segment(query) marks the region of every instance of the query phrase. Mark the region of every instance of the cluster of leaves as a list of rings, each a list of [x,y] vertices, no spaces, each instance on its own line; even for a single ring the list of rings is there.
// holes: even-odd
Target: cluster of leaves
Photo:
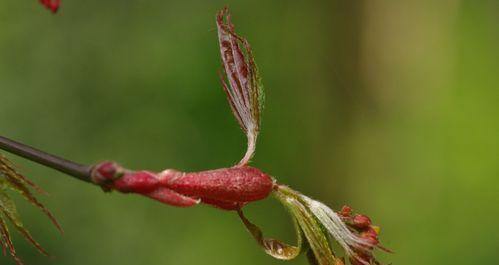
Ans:
[[[7,224],[9,223],[29,242],[44,255],[49,255],[32,236],[22,223],[21,218],[17,210],[14,202],[7,192],[12,191],[17,192],[29,202],[43,211],[57,228],[58,230],[62,232],[62,230],[59,224],[49,210],[41,203],[36,198],[30,188],[35,190],[40,193],[47,194],[42,189],[19,173],[8,159],[0,154],[0,244],[2,247],[4,256],[8,250],[13,259],[20,265],[22,262],[16,253]]]
[[[248,230],[267,254],[277,259],[288,260],[295,259],[301,252],[306,252],[311,264],[326,265],[341,265],[345,263],[344,258],[337,257],[333,252],[330,239],[338,243],[344,250],[351,263],[355,265],[379,264],[374,257],[373,252],[374,248],[379,247],[378,233],[372,226],[368,217],[359,215],[355,220],[350,216],[341,216],[325,205],[285,186],[274,183],[274,195],[288,210],[293,218],[298,239],[297,246],[288,245],[278,240],[264,237],[261,229],[249,221],[244,215],[241,208],[238,212],[241,219]],[[257,137],[260,130],[261,116],[264,100],[264,93],[260,78],[249,43],[245,38],[236,35],[228,9],[225,8],[218,13],[217,20],[217,25],[220,50],[225,77],[221,77],[224,90],[233,113],[248,138],[248,147],[245,155],[237,166],[246,166],[255,153]],[[358,218],[363,223],[354,223]]]
[[[369,217],[360,214],[352,215],[350,207],[344,206],[341,212],[337,213],[321,203],[310,198],[284,185],[278,185],[274,190],[274,197],[286,208],[293,218],[298,241],[296,246],[289,245],[273,238],[265,238],[260,228],[247,220],[240,210],[239,215],[248,230],[267,254],[275,258],[283,260],[290,260],[295,258],[301,253],[306,253],[311,265],[345,265],[345,258],[333,253],[332,242],[336,242],[344,251],[346,256],[352,265],[363,265],[380,264],[374,257],[373,250],[377,248],[391,253],[391,251],[379,245],[378,236],[379,228],[371,224]]]
[[[297,245],[293,246],[272,238],[265,238],[260,228],[247,220],[241,212],[239,214],[243,222],[248,230],[267,254],[275,258],[283,260],[291,260],[303,253],[307,253],[310,264],[317,265],[340,265],[344,264],[343,259],[336,257],[333,252],[328,235],[323,226],[314,216],[313,212],[308,208],[306,203],[297,192],[285,186],[279,186],[274,195],[285,207],[293,217],[297,238]]]

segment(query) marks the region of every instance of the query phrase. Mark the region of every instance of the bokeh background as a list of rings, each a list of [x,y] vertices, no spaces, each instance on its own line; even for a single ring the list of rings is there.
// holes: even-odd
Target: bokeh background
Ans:
[[[295,188],[338,209],[344,204],[369,215],[381,226],[383,244],[397,253],[391,255],[379,253],[382,262],[396,264],[498,264],[499,180],[499,1],[395,1],[268,1],[62,0],[60,14],[52,15],[35,1],[0,1],[0,134],[83,163],[114,159],[130,168],[158,170],[170,168],[192,171],[229,166],[238,161],[244,152],[245,140],[229,110],[217,74],[220,64],[214,20],[216,12],[226,4],[231,7],[237,30],[251,42],[263,77],[267,98],[262,130],[253,164]],[[104,193],[99,189],[40,166],[9,156],[29,176],[49,192],[51,196],[41,198],[57,216],[66,233],[61,236],[40,212],[18,198],[19,208],[27,226],[54,257],[42,257],[19,236],[15,236],[17,249],[26,264],[103,264],[138,265],[147,264],[178,265],[207,264],[307,264],[303,257],[291,262],[277,261],[265,255],[250,237],[235,215],[204,206],[187,209],[172,208],[137,196]],[[270,199],[247,207],[247,215],[270,235],[294,241],[291,219],[281,206]],[[7,257],[0,256],[0,264],[15,264]]]

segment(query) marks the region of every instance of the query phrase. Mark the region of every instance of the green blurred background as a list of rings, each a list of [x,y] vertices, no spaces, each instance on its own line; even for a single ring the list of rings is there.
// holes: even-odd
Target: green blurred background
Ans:
[[[369,215],[382,227],[381,242],[397,254],[379,254],[383,262],[395,264],[498,264],[499,235],[497,228],[499,217],[499,91],[499,1],[340,1],[267,1],[63,0],[59,15],[52,15],[34,0],[26,1],[0,1],[0,134],[83,163],[114,159],[130,168],[158,170],[172,168],[191,171],[230,166],[239,160],[245,150],[245,140],[229,110],[217,74],[220,64],[214,20],[216,12],[226,4],[230,6],[238,32],[247,37],[252,45],[263,77],[267,98],[262,131],[253,164],[295,188],[338,209],[344,204]],[[276,261],[265,255],[250,237],[235,215],[204,206],[187,209],[172,208],[137,196],[104,193],[99,189],[32,163],[10,156],[28,176],[49,192],[51,196],[41,198],[58,218],[66,232],[61,236],[40,212],[16,197],[26,225],[54,257],[47,258],[40,255],[19,236],[15,236],[17,249],[26,264],[149,264],[180,265],[203,264],[307,264],[303,257],[291,262]],[[268,235],[294,241],[291,220],[281,206],[270,199],[247,207],[248,217],[263,227]],[[0,264],[15,264],[7,257],[0,256]]]

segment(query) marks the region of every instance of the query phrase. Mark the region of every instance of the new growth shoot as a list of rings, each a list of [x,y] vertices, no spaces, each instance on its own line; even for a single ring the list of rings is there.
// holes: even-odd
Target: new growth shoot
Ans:
[[[268,255],[281,260],[290,260],[298,257],[300,253],[305,252],[311,264],[328,265],[332,264],[337,265],[345,264],[347,258],[352,265],[360,265],[379,264],[373,255],[374,248],[381,248],[378,238],[379,228],[373,225],[367,216],[353,214],[351,209],[345,206],[340,212],[335,212],[324,204],[277,182],[276,179],[256,168],[248,166],[255,152],[263,107],[264,93],[257,67],[248,41],[236,34],[228,9],[224,8],[217,15],[216,19],[220,52],[223,66],[222,85],[233,113],[240,126],[247,136],[247,149],[242,159],[235,166],[198,172],[185,172],[171,169],[155,172],[144,170],[137,171],[128,169],[112,161],[105,161],[92,166],[84,166],[43,152],[0,136],[0,148],[28,159],[55,169],[74,177],[99,186],[106,191],[117,191],[123,193],[135,193],[171,206],[182,207],[191,207],[200,204],[206,204],[222,210],[236,212],[249,232]],[[25,198],[44,211],[59,229],[59,226],[48,210],[40,204],[27,187],[37,188],[33,183],[18,173],[5,157],[0,156],[0,231],[2,246],[9,251],[19,265],[21,263],[14,250],[6,224],[6,220],[10,221],[18,231],[42,252],[46,253],[32,238],[22,224],[11,199],[7,196],[6,191],[12,189],[22,194]],[[298,241],[296,246],[292,246],[275,239],[265,238],[260,228],[248,220],[243,212],[244,205],[267,198],[271,194],[288,210],[294,222]],[[334,252],[332,246],[335,241],[344,251],[345,258]],[[53,1],[41,1],[49,4]]]
[[[291,246],[274,239],[265,239],[260,229],[249,221],[239,208],[239,215],[249,231],[264,249],[266,253],[276,258],[288,260],[296,257],[307,246],[311,248],[309,257],[313,263],[322,264],[344,264],[343,259],[336,257],[333,252],[327,237],[332,237],[344,250],[352,264],[378,264],[371,250],[378,246],[378,228],[371,225],[371,220],[367,216],[359,215],[353,217],[347,214],[342,217],[321,202],[312,199],[295,191],[288,187],[275,183],[273,189],[275,197],[287,208],[294,219],[298,238],[298,246]],[[255,152],[257,138],[260,127],[260,117],[263,107],[264,91],[248,40],[236,35],[227,7],[217,15],[217,24],[220,48],[224,70],[229,84],[229,87],[222,76],[222,83],[232,111],[248,139],[248,147],[245,155],[236,167],[245,167]],[[353,222],[349,219],[356,221],[363,220],[362,224]]]

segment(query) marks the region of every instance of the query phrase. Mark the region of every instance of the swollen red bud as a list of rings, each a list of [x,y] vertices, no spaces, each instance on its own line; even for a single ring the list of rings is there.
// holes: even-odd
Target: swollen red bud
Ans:
[[[92,175],[92,178],[95,183],[102,184],[106,184],[111,183],[122,175],[124,170],[120,165],[114,162],[110,161],[106,161],[94,167]]]
[[[352,212],[352,208],[350,206],[344,205],[339,213],[340,216],[345,217],[350,217]]]
[[[355,227],[362,229],[367,228],[371,225],[371,221],[369,217],[365,215],[364,215],[359,214],[354,216],[352,222]]]
[[[111,178],[113,177],[117,167],[116,163],[110,162],[103,162],[97,169],[97,171],[103,176],[107,178]]]
[[[166,185],[173,190],[185,195],[212,200],[230,202],[247,202],[264,199],[272,192],[273,180],[267,175],[254,167],[238,167],[213,170],[191,173],[187,173],[181,177],[167,181]]]
[[[116,190],[125,193],[137,193],[170,205],[184,207],[192,206],[201,202],[227,210],[236,210],[240,209],[249,202],[264,199],[271,193],[274,183],[270,177],[256,168],[248,167],[237,167],[189,173],[168,169],[158,173],[147,171],[130,171],[113,162],[104,162],[94,167],[92,174],[92,181],[108,190]]]

